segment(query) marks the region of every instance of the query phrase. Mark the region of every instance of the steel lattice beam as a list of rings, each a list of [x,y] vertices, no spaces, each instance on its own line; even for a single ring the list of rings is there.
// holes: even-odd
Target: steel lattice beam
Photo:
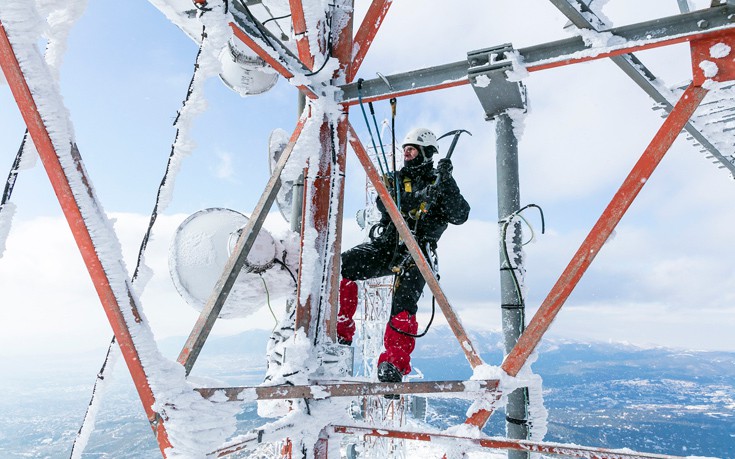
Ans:
[[[725,35],[735,27],[735,6],[728,3],[703,10],[610,29],[602,32],[608,32],[625,40],[624,44],[601,48],[592,48],[586,45],[580,36],[524,48],[517,50],[519,61],[529,73],[556,67],[627,54],[640,50],[649,49],[706,38]],[[387,76],[390,87],[380,78],[364,80],[361,91],[363,102],[367,102],[420,93],[464,85],[469,83],[467,73],[472,64],[464,59],[463,61]],[[342,103],[349,105],[358,104],[357,83],[351,83],[341,87],[343,91]]]
[[[300,119],[280,157],[266,186],[223,269],[221,274],[181,352],[177,360],[185,367],[187,376],[189,374],[237,279],[260,230],[281,186],[280,176],[306,123],[308,117],[304,115]]]
[[[483,437],[477,438],[441,433],[431,433],[382,428],[378,429],[361,426],[331,426],[331,433],[342,435],[363,435],[384,438],[391,438],[429,442],[433,441],[440,442],[451,442],[452,446],[457,444],[487,449],[495,449],[510,450],[558,455],[566,457],[575,457],[589,459],[687,459],[683,457],[659,454],[634,452],[629,450],[614,450],[581,446],[577,445],[530,441],[526,440],[514,440],[503,438]]]
[[[156,403],[156,398],[150,386],[147,374],[122,309],[127,308],[137,322],[142,321],[128,275],[121,265],[106,264],[97,253],[104,252],[98,241],[105,236],[106,227],[97,227],[93,233],[87,225],[87,219],[108,221],[93,191],[79,152],[74,144],[70,145],[69,159],[73,161],[74,167],[63,168],[60,155],[53,143],[47,127],[43,120],[37,104],[2,23],[0,23],[0,65],[51,183],[114,333],[139,395],[148,420],[155,434],[162,454],[166,457],[165,451],[172,446],[162,418],[153,408]],[[120,304],[111,284],[109,274],[128,280],[124,283],[128,304]],[[72,182],[84,186],[83,192],[91,203],[82,210],[82,206],[72,187]],[[39,65],[44,65],[42,58],[38,55]],[[107,269],[114,271],[108,274]],[[110,238],[115,239],[113,233]]]
[[[617,56],[612,56],[610,59],[644,91],[658,104],[662,106],[667,113],[673,109],[673,104],[665,97],[653,83],[657,79],[646,66],[633,54],[624,54]],[[590,21],[576,8],[569,2],[575,2],[581,7],[585,4],[579,0],[549,0],[558,9],[571,21],[573,25],[581,29],[596,29]],[[684,129],[699,143],[720,163],[729,170],[731,174],[735,177],[735,165],[726,159],[720,151],[689,121],[685,125]]]
[[[482,393],[498,390],[499,380],[478,380],[476,381],[422,381],[406,383],[355,383],[351,382],[332,384],[320,384],[301,386],[289,386],[285,385],[273,386],[238,387],[216,388],[201,388],[195,389],[205,398],[224,395],[228,401],[241,401],[287,399],[323,399],[329,397],[343,397],[376,396],[391,394],[457,394],[457,398],[462,398],[462,394],[467,394],[467,397],[476,396],[478,392]]]

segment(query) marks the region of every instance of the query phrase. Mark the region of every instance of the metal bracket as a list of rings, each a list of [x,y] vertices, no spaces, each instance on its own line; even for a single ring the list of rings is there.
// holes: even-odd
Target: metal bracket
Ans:
[[[519,82],[509,82],[506,72],[513,69],[509,54],[514,49],[510,43],[498,46],[469,52],[467,58],[469,63],[468,78],[475,91],[486,114],[486,120],[491,120],[508,109],[515,108],[526,110],[526,87]]]

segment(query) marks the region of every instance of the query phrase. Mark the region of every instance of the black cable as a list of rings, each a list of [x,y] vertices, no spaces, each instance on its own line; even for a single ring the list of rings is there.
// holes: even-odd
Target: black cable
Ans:
[[[270,40],[267,35],[267,31],[259,21],[255,17],[252,13],[247,5],[243,0],[239,0],[240,5],[253,23],[255,25],[264,41],[274,50],[277,51],[276,47],[273,44]]]
[[[533,207],[538,209],[541,215],[542,231],[541,229],[542,235],[545,231],[545,221],[543,211],[540,206],[533,204],[529,204],[514,212],[502,220],[501,235],[501,245],[505,263],[507,263],[507,268],[511,273],[518,299],[518,304],[522,305],[524,301],[515,269],[512,265],[507,248],[506,239],[507,229],[513,219],[527,209]],[[505,270],[502,267],[501,270]]]
[[[172,144],[164,175],[159,185],[154,206],[149,221],[148,227],[142,241],[139,249],[136,267],[131,282],[135,282],[138,277],[143,255],[146,249],[152,233],[153,226],[157,218],[160,205],[160,200],[164,186],[167,184],[171,167],[175,154],[175,145],[179,137],[181,130],[177,127],[173,143]],[[178,111],[175,119],[173,125],[176,126],[181,116],[183,109],[187,104],[193,92],[193,88],[197,73],[204,43],[207,37],[206,29],[203,25],[202,30],[202,40],[195,59],[194,72],[188,87],[186,96],[182,104],[182,108]]]
[[[107,351],[106,356],[100,369],[96,377],[91,396],[84,418],[85,421],[94,402],[98,386],[105,378],[105,371],[109,361],[113,347],[116,342],[115,336],[113,336]],[[83,421],[83,422],[79,429],[72,445],[70,457],[74,457],[74,451],[86,422]]]
[[[286,15],[285,15],[277,17],[272,17],[262,22],[263,27],[264,26],[269,22],[276,20],[284,19],[290,17],[291,15],[292,14],[288,14]]]
[[[333,43],[331,29],[331,23],[332,21],[331,14],[328,14],[326,18],[326,27],[329,31],[327,38],[327,52],[324,61],[318,70],[310,72],[305,74],[305,76],[312,76],[317,74],[321,72],[324,68],[332,56],[333,47]]]
[[[390,319],[388,323],[391,329],[397,332],[402,335],[414,338],[421,338],[427,334],[433,322],[435,315],[435,297],[432,296],[432,313],[429,321],[425,329],[422,333],[418,334],[412,334],[399,329],[392,324]]]
[[[7,178],[2,197],[0,201],[0,210],[9,202],[17,177],[25,147],[28,135],[28,130],[26,129],[19,148],[10,170]]]
[[[278,264],[282,266],[291,276],[294,282],[297,283],[297,280],[294,274],[290,269],[285,262],[276,258],[273,261]]]

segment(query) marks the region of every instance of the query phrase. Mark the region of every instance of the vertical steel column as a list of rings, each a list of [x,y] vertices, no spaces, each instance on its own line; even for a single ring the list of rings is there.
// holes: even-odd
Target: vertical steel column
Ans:
[[[334,223],[334,238],[331,245],[331,255],[329,300],[330,312],[326,320],[326,333],[335,343],[337,339],[337,323],[339,283],[341,276],[341,251],[345,180],[349,106],[340,106],[341,116],[337,123],[335,144],[337,157],[337,169],[334,174],[333,197],[337,202],[336,214],[333,219]],[[340,0],[335,2],[335,8],[332,21],[337,24],[345,24],[341,30],[330,31],[336,39],[334,41],[333,53],[340,63],[339,70],[335,73],[332,83],[336,86],[346,83],[352,67],[353,51],[354,0]]]
[[[502,238],[502,227],[507,225],[506,238],[500,241],[500,276],[502,324],[505,351],[506,355],[512,350],[525,328],[525,307],[523,299],[516,289],[515,275],[518,282],[522,282],[523,269],[521,224],[519,220],[507,224],[505,220],[520,209],[520,196],[518,154],[518,140],[514,132],[512,118],[504,111],[495,117],[496,127],[496,156],[499,233]],[[506,431],[508,438],[519,439],[528,439],[527,416],[527,388],[520,388],[509,394],[506,409]],[[527,459],[529,454],[523,451],[508,450],[508,459]],[[504,256],[507,251],[509,260]]]
[[[318,163],[309,165],[310,172],[305,178],[304,190],[307,202],[304,214],[302,235],[315,236],[313,247],[302,247],[302,254],[304,249],[315,251],[318,258],[315,265],[306,267],[301,264],[300,268],[295,328],[303,330],[315,345],[323,335],[336,338],[336,311],[339,276],[339,262],[341,243],[341,222],[342,218],[347,127],[347,109],[336,122],[325,114],[319,133],[321,147]],[[352,0],[340,0],[334,6],[332,23],[338,24],[343,28],[327,31],[334,41],[333,53],[340,63],[339,71],[333,77],[334,82],[344,82],[351,61],[352,39]],[[310,279],[310,285],[305,285],[303,279]],[[302,245],[307,240],[302,236]]]

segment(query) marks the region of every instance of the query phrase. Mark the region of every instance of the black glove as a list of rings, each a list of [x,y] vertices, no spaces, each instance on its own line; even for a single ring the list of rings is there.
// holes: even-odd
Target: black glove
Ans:
[[[436,170],[440,177],[442,181],[452,176],[453,166],[451,160],[448,158],[443,158],[438,161]]]

